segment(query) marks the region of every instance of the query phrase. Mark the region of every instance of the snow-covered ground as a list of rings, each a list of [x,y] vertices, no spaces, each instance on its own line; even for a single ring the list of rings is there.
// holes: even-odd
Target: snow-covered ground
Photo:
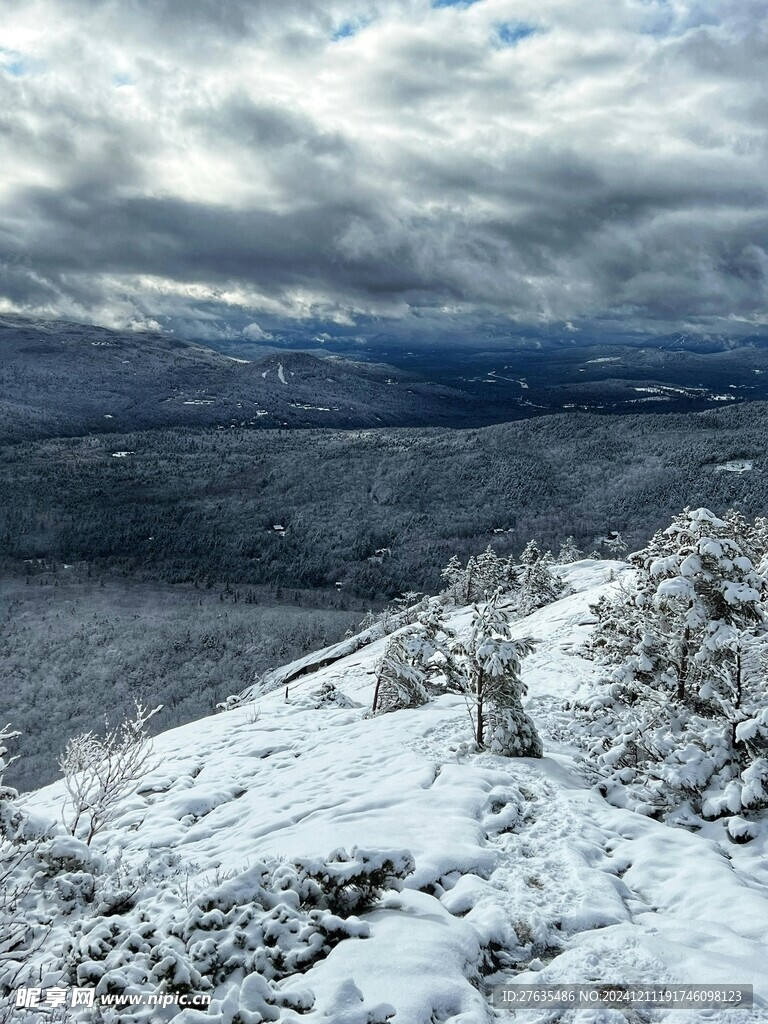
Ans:
[[[739,474],[750,471],[754,468],[754,464],[752,460],[732,460],[714,467],[716,471],[737,473]]]
[[[290,858],[328,854],[339,847],[410,850],[416,867],[404,886],[363,917],[371,929],[368,938],[346,938],[306,972],[282,983],[285,988],[311,989],[316,999],[306,1024],[366,1024],[369,1009],[383,1003],[393,1006],[397,1024],[481,1024],[491,1020],[617,1022],[629,1019],[617,1011],[494,1011],[488,998],[491,985],[505,981],[548,983],[602,982],[754,984],[760,1008],[750,1011],[659,1011],[629,1020],[736,1022],[768,1020],[768,834],[745,846],[731,845],[720,822],[694,834],[608,804],[579,771],[564,705],[597,669],[579,653],[592,621],[589,607],[625,568],[619,563],[584,561],[563,569],[572,593],[516,624],[520,634],[537,637],[538,647],[525,663],[529,710],[546,743],[542,761],[467,753],[471,724],[462,698],[446,694],[425,707],[368,719],[376,663],[386,641],[336,647],[338,658],[282,688],[229,711],[166,733],[155,740],[156,766],[114,824],[96,839],[98,848],[122,848],[128,862],[172,851],[180,857],[192,889],[202,881],[243,871],[266,854]],[[34,811],[59,818],[64,789],[58,784],[33,795],[27,802]],[[312,695],[328,681],[355,704],[350,707],[317,707]],[[470,610],[460,610],[450,624],[460,631],[468,626]],[[290,1010],[280,1020],[299,1021]],[[152,912],[162,919],[160,899]]]

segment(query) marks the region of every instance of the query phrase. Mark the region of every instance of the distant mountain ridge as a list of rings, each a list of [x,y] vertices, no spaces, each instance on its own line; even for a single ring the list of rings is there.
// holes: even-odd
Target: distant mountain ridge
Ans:
[[[250,363],[167,335],[109,331],[102,328],[5,316],[0,319],[0,441],[10,442],[54,436],[128,432],[133,430],[183,426],[348,427],[452,425],[477,410],[479,403],[458,389],[432,383],[412,373],[384,365],[360,363],[338,357],[291,351],[269,354]]]
[[[344,351],[249,346],[241,359],[234,344],[220,351],[162,333],[119,332],[93,326],[0,315],[0,443],[105,433],[126,434],[140,430],[207,427],[272,428],[478,427],[572,410],[622,414],[650,411],[661,413],[698,411],[722,404],[768,400],[768,348],[762,338],[731,347],[717,339],[672,337],[642,346],[540,338],[508,350],[459,347],[449,341],[428,350],[361,345]]]

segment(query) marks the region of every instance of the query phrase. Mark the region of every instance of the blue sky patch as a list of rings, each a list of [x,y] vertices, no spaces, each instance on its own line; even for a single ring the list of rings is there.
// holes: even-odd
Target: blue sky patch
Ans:
[[[334,42],[355,36],[366,27],[370,23],[368,19],[353,19],[342,22],[332,33],[331,38]]]
[[[522,22],[502,22],[496,25],[496,32],[498,43],[504,47],[512,47],[516,45],[524,39],[536,33],[538,30],[535,26]]]
[[[432,0],[431,6],[434,8],[453,7],[461,7],[466,8],[480,1],[478,0]]]
[[[21,53],[0,48],[0,68],[14,77],[21,77],[26,74],[29,68]]]

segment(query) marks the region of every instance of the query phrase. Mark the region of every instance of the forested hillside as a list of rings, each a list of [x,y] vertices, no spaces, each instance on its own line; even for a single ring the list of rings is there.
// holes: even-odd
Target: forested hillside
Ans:
[[[768,503],[766,404],[752,403],[698,414],[614,417],[573,413],[466,431],[432,430],[322,431],[178,430],[28,442],[0,449],[0,557],[34,574],[37,560],[83,562],[159,581],[317,588],[337,587],[368,600],[388,599],[405,590],[435,590],[441,570],[454,554],[464,558],[490,543],[501,552],[520,550],[533,536],[546,547],[555,547],[569,534],[588,552],[611,530],[622,532],[630,548],[637,547],[677,509],[702,502],[717,511],[736,505],[747,514],[760,514]]]
[[[89,576],[87,568],[59,566],[55,571],[36,573],[34,577],[0,579],[0,717],[22,731],[23,757],[11,769],[8,779],[21,789],[33,788],[57,777],[57,759],[69,737],[96,724],[102,730],[105,716],[114,724],[130,712],[136,698],[164,706],[153,727],[165,729],[211,713],[224,694],[250,685],[257,674],[337,640],[363,618],[364,606],[341,596],[287,593],[281,602],[266,588],[218,590]]]

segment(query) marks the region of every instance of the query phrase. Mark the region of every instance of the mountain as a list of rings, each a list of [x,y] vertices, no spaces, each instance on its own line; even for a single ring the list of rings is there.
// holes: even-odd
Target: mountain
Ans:
[[[117,332],[83,325],[29,320],[6,316],[0,319],[0,441],[10,442],[56,436],[75,436],[87,433],[122,433],[138,429],[211,426],[290,427],[367,427],[387,425],[449,425],[478,416],[479,403],[458,389],[430,383],[416,374],[382,365],[365,364],[337,357],[294,352],[267,355],[251,363],[164,335]]]
[[[471,727],[463,698],[445,693],[422,707],[368,718],[377,664],[385,640],[337,647],[282,672],[279,689],[156,738],[152,765],[136,794],[126,798],[90,848],[64,834],[52,842],[53,873],[45,908],[55,918],[48,933],[44,915],[36,925],[42,985],[71,984],[62,973],[65,958],[82,986],[95,986],[103,1006],[110,995],[166,992],[213,997],[208,1014],[190,1006],[174,1019],[180,1024],[274,1021],[313,1024],[488,1024],[497,1018],[490,1004],[493,985],[585,983],[755,985],[756,1006],[765,1008],[764,940],[768,924],[768,889],[760,858],[768,833],[746,846],[731,844],[720,821],[705,823],[699,831],[677,828],[610,802],[584,777],[564,703],[594,686],[599,669],[580,652],[594,621],[590,608],[627,569],[620,563],[583,561],[562,568],[569,594],[515,624],[515,635],[537,637],[537,647],[524,663],[529,712],[545,740],[543,760],[513,759],[470,752]],[[28,796],[24,805],[37,821],[60,821],[68,800],[62,783]],[[322,891],[345,904],[374,876],[385,890],[376,902],[332,914],[319,900]],[[121,1011],[120,1023],[168,1020],[174,1005],[164,1014],[137,1005]],[[708,1010],[706,1020],[721,1023],[763,1019],[753,1014]],[[118,850],[120,872],[110,891],[98,879]],[[453,610],[449,624],[462,637],[467,631],[472,609]],[[549,1010],[533,1007],[525,1017],[540,1024],[553,1018]],[[653,1010],[653,1020],[678,1020],[679,1011]]]
[[[472,427],[519,420],[570,409],[617,413],[692,411],[768,398],[767,346],[758,339],[735,346],[673,338],[648,345],[551,339],[482,350],[453,345],[411,350],[367,344],[341,354],[327,351],[307,352],[252,345],[245,350],[253,359],[238,358],[236,346],[221,352],[163,334],[119,332],[83,325],[6,316],[0,317],[0,442],[178,427],[303,428],[356,428],[420,426]]]

